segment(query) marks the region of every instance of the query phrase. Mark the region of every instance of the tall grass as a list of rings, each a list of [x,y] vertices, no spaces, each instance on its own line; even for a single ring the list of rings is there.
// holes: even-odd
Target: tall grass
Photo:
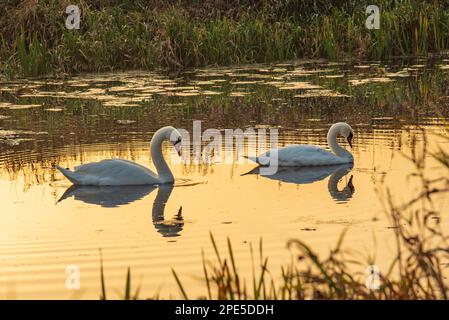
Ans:
[[[152,69],[158,67],[174,70],[196,66],[279,61],[301,57],[321,57],[335,59],[350,57],[382,59],[400,55],[424,55],[449,49],[449,38],[445,36],[449,30],[449,5],[445,2],[434,1],[424,2],[414,0],[394,1],[382,0],[377,3],[381,11],[381,29],[368,31],[365,27],[365,6],[358,1],[342,0],[332,6],[326,1],[277,1],[235,0],[228,3],[209,0],[205,1],[164,2],[160,1],[148,2],[139,0],[122,2],[78,1],[82,13],[80,30],[66,30],[64,22],[66,17],[63,13],[69,1],[24,1],[19,4],[0,3],[0,11],[6,13],[0,24],[0,72],[26,76],[53,73],[58,74],[121,69]]]
[[[25,39],[25,34],[23,30],[22,30],[15,44],[21,68],[24,76],[36,76],[47,73],[46,51],[45,42],[36,35],[35,34],[27,46]]]
[[[131,287],[131,271],[130,267],[128,267],[127,272],[125,285],[124,292],[120,297],[124,300],[134,300],[138,299],[141,287],[139,285],[137,288],[134,293],[135,294],[132,294]],[[100,249],[100,271],[101,291],[100,300],[107,300],[105,277],[104,276],[104,270],[103,263],[102,252]]]

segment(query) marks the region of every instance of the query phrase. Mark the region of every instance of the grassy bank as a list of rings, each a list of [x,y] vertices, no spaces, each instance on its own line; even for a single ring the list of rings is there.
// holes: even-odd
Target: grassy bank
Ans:
[[[296,1],[292,0],[282,1],[236,0],[230,1],[209,0],[169,1],[70,1],[66,0],[38,2],[34,0],[18,1],[12,0],[0,3],[0,72],[7,76],[33,76],[114,70],[145,69],[163,68],[170,71],[181,70],[186,67],[279,61],[304,57],[323,57],[333,59],[348,57],[379,59],[408,55],[424,55],[449,49],[449,38],[445,36],[449,30],[449,5],[438,1],[423,2],[414,0],[394,1],[376,1],[381,11],[381,29],[368,31],[365,27],[365,4],[352,0],[333,1],[333,5],[321,0]],[[80,30],[68,30],[65,26],[65,8],[70,4],[77,4],[81,10]]]

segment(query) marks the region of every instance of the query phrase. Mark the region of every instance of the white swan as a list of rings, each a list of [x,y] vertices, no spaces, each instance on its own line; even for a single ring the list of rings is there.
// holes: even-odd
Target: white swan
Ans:
[[[353,129],[346,123],[340,122],[332,125],[327,134],[327,141],[333,153],[330,152],[318,146],[302,145],[289,145],[282,148],[271,149],[258,157],[246,157],[249,159],[261,165],[269,165],[271,160],[270,157],[271,153],[274,159],[277,153],[278,167],[297,167],[314,166],[333,165],[349,163],[353,163],[353,157],[351,153],[339,145],[337,141],[337,136],[340,135],[344,137],[352,148]]]
[[[152,138],[150,146],[151,154],[153,161],[157,171],[157,174],[143,166],[127,160],[119,159],[109,159],[77,166],[73,172],[56,165],[56,168],[75,185],[113,186],[128,185],[156,185],[170,183],[174,183],[174,177],[162,155],[162,144],[164,140],[169,140],[174,146],[179,155],[181,155],[181,134],[174,127],[168,126],[157,130]]]

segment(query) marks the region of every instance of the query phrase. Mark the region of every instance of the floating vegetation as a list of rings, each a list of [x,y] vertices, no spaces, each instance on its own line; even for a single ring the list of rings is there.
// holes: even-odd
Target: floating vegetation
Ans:
[[[344,78],[344,75],[343,74],[340,74],[336,75],[325,75],[319,77],[330,79]]]
[[[116,86],[108,88],[108,92],[120,92],[133,91],[134,89],[130,86]]]
[[[385,76],[388,77],[407,77],[411,76],[410,72],[407,70],[401,70],[403,71],[399,71],[395,73],[385,73]]]
[[[0,138],[0,143],[4,144],[10,147],[15,146],[17,146],[24,142],[28,142],[33,141],[35,140],[31,138],[20,138],[4,139]]]
[[[204,91],[202,91],[201,94],[206,95],[220,95],[224,93],[222,92],[214,91],[206,90]]]
[[[9,147],[16,146],[20,145],[21,143],[33,141],[35,140],[35,136],[43,135],[47,135],[49,133],[45,132],[36,132],[24,130],[6,130],[0,129],[0,143],[9,146]]]
[[[385,83],[395,81],[391,79],[386,77],[383,78],[377,77],[374,78],[358,79],[349,80],[349,83],[353,86],[357,86],[366,84],[371,83]]]
[[[309,82],[287,82],[277,87],[281,90],[298,90],[300,89],[305,90],[318,89],[322,89],[322,87],[317,85],[310,84]]]
[[[214,83],[214,81],[194,81],[193,84],[198,85],[213,85]]]
[[[235,92],[231,92],[229,95],[232,97],[242,97],[247,95],[251,93],[248,92],[237,91]]]
[[[309,90],[302,94],[296,95],[293,96],[296,98],[316,98],[320,97],[327,98],[333,98],[337,97],[350,98],[351,96],[332,91],[333,90],[329,90],[323,89],[325,90]]]
[[[25,104],[21,105],[17,104],[10,104],[10,105],[6,107],[13,110],[24,109],[26,109],[42,107],[42,105],[38,104]]]
[[[42,145],[76,143],[77,139],[88,140],[95,136],[100,142],[111,138],[104,130],[117,130],[119,140],[127,139],[123,129],[133,128],[138,134],[147,134],[153,130],[153,126],[164,126],[166,118],[180,126],[187,126],[191,119],[200,119],[231,127],[245,127],[256,118],[263,123],[274,125],[279,121],[287,128],[296,128],[300,126],[305,130],[314,124],[307,119],[339,118],[356,123],[368,123],[372,126],[382,122],[409,123],[410,118],[421,117],[428,119],[435,116],[431,109],[422,106],[436,102],[446,116],[448,111],[446,104],[449,100],[445,91],[446,71],[438,67],[444,60],[444,56],[435,61],[425,61],[425,67],[413,69],[409,66],[417,64],[418,59],[407,60],[397,64],[383,65],[378,64],[375,68],[354,73],[351,62],[329,63],[325,61],[295,60],[285,63],[274,73],[275,68],[269,64],[261,64],[222,68],[197,69],[179,73],[176,78],[170,78],[162,74],[139,71],[119,72],[69,77],[59,81],[51,78],[14,81],[0,81],[0,86],[4,89],[0,95],[0,112],[5,118],[0,118],[3,129],[22,129],[32,131],[49,131],[52,139],[37,138],[36,144]],[[33,93],[18,96],[14,93],[21,87],[33,87]],[[249,82],[249,84],[234,85],[235,81]],[[207,78],[208,84],[204,84],[204,75],[214,75]],[[138,119],[139,125],[128,122]],[[253,80],[262,73],[264,78]],[[376,68],[384,72],[380,77]],[[364,105],[364,112],[360,111],[360,105]],[[19,136],[15,138],[29,138],[29,136]],[[155,113],[164,115],[154,118]],[[410,112],[411,107],[419,112]],[[67,138],[76,136],[76,140]]]
[[[230,82],[230,84],[235,85],[253,85],[259,83],[261,83],[261,81],[234,81]]]
[[[354,65],[353,68],[356,69],[371,69],[372,66],[370,65]]]
[[[200,92],[196,90],[190,90],[192,91],[177,92],[172,94],[172,95],[181,97],[185,97],[196,96],[200,95]]]
[[[116,121],[118,124],[125,125],[132,124],[136,122],[135,120],[118,120]]]
[[[13,103],[6,102],[0,102],[0,108],[8,108],[13,105],[11,104]]]

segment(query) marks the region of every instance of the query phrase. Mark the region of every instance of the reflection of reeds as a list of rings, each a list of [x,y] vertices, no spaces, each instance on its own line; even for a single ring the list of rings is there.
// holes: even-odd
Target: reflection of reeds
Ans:
[[[304,99],[294,98],[299,90],[281,90],[265,84],[250,85],[251,94],[243,97],[233,97],[229,94],[233,89],[229,81],[223,82],[222,95],[187,97],[156,96],[150,101],[141,103],[140,107],[125,106],[115,107],[102,106],[101,101],[105,98],[118,98],[112,94],[100,93],[85,99],[65,98],[59,87],[50,89],[55,93],[55,97],[22,97],[23,102],[42,105],[42,107],[19,110],[2,109],[1,112],[16,121],[0,120],[3,129],[16,131],[4,140],[0,140],[0,152],[6,157],[10,150],[18,151],[38,147],[46,150],[63,146],[73,146],[95,142],[124,142],[133,139],[150,141],[152,132],[167,124],[191,130],[192,119],[203,119],[204,128],[245,128],[252,125],[256,122],[285,128],[322,129],[324,124],[344,120],[352,124],[362,123],[376,126],[380,121],[372,118],[391,117],[395,130],[413,123],[421,123],[427,117],[435,117],[439,115],[425,104],[432,102],[441,109],[441,117],[447,117],[449,113],[445,99],[446,77],[445,71],[436,68],[429,71],[420,72],[417,78],[405,78],[386,83],[370,83],[359,86],[351,86],[346,79],[323,79],[315,75],[310,82],[341,93],[351,95],[351,98],[337,98],[321,96]],[[44,109],[53,105],[65,105],[61,112],[49,112]],[[118,121],[123,119],[133,121],[132,125],[119,124]],[[39,154],[44,152],[37,151],[32,159],[41,160]],[[173,106],[169,103],[182,101],[185,105]],[[309,122],[310,118],[321,119],[322,123]],[[8,142],[15,142],[15,138],[19,139],[18,143],[9,146]],[[225,72],[221,70],[221,78],[226,79]],[[66,87],[68,94],[75,89]],[[139,91],[133,89],[133,95],[138,95]],[[5,94],[0,98],[6,100],[9,96]],[[126,79],[121,86],[126,87]],[[367,90],[373,93],[367,96]],[[148,77],[149,83],[154,78]],[[256,71],[253,75],[261,75]],[[362,77],[370,77],[368,73]],[[361,128],[356,131],[368,130]],[[28,141],[20,140],[27,137]]]

